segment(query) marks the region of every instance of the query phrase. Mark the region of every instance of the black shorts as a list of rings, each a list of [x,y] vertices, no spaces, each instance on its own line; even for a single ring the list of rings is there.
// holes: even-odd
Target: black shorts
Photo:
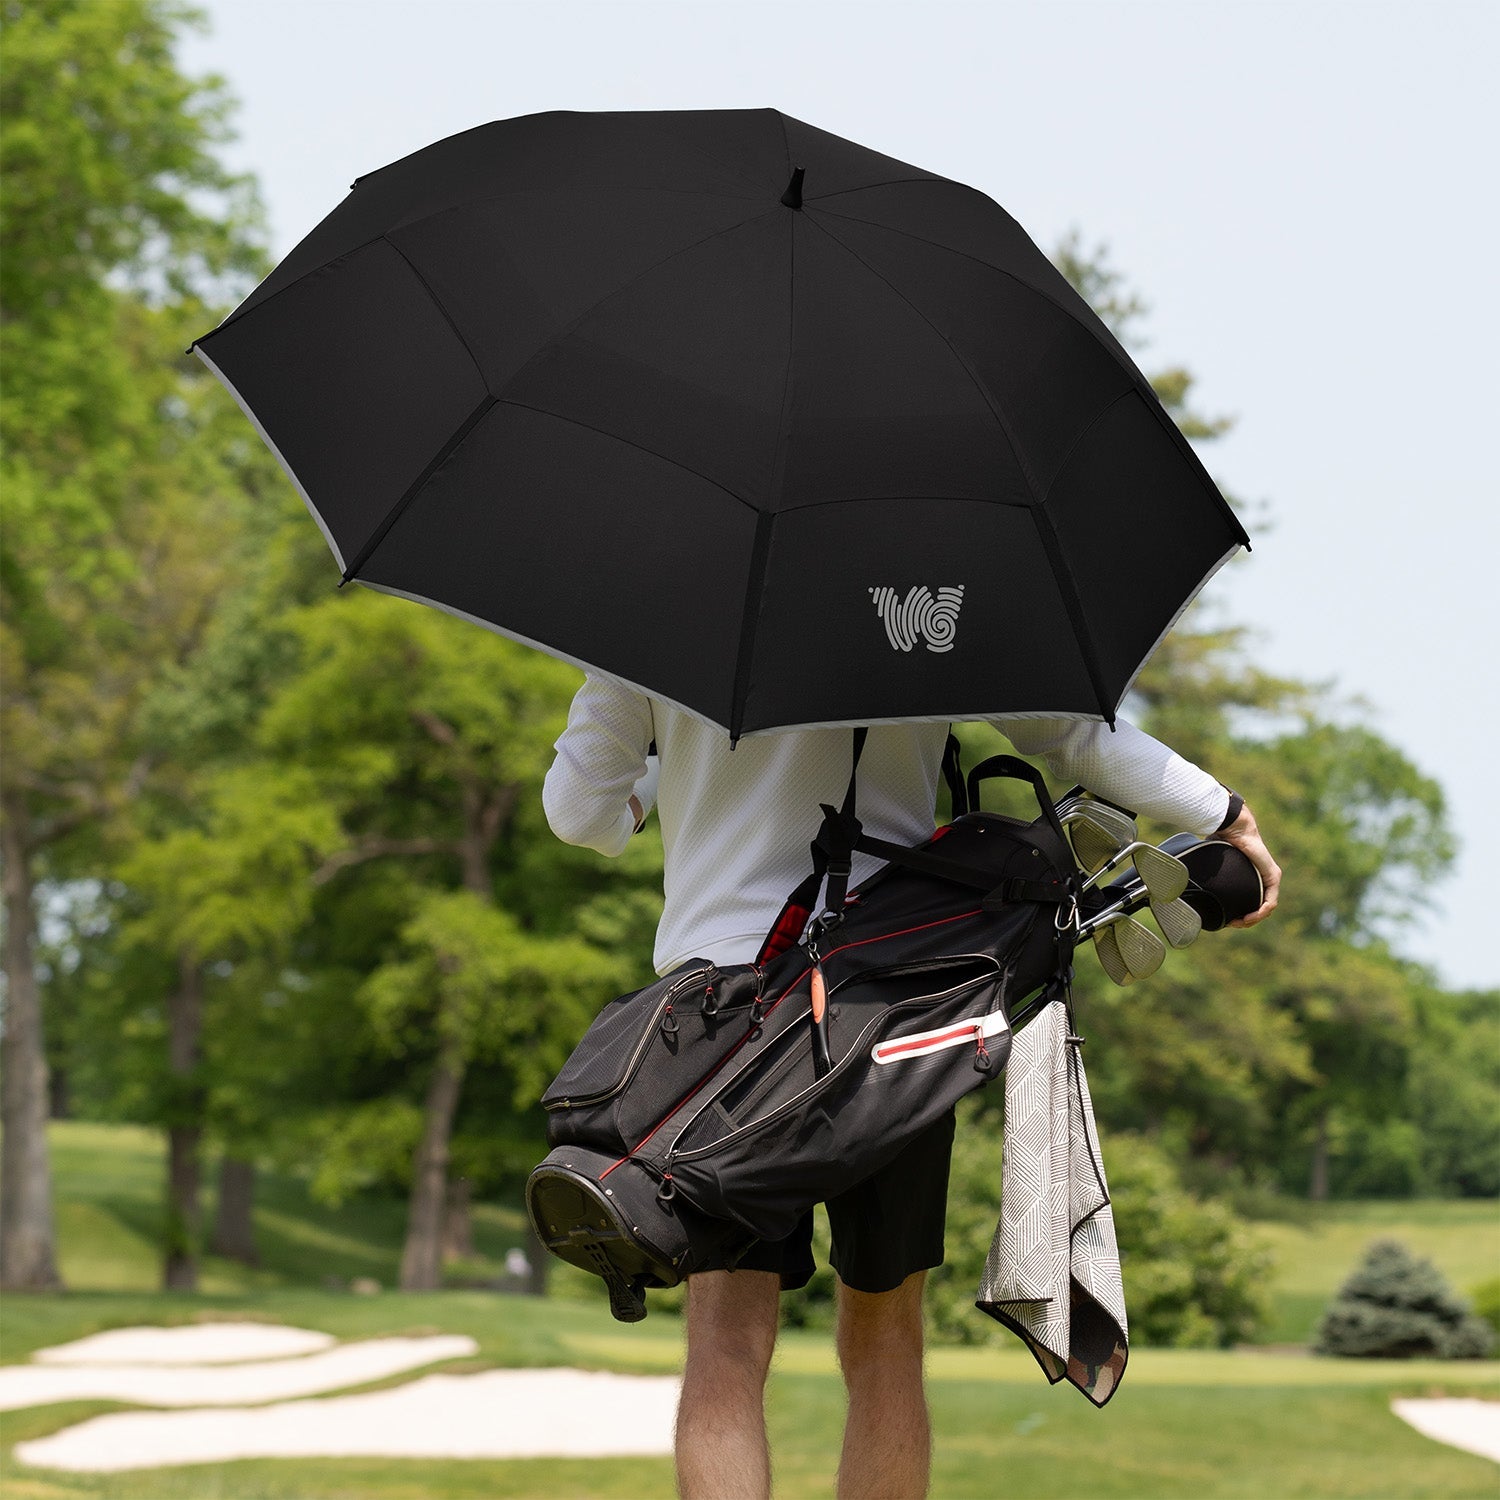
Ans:
[[[875,1294],[895,1289],[912,1273],[937,1266],[944,1260],[944,1225],[955,1116],[951,1108],[923,1133],[911,1141],[892,1161],[853,1188],[826,1201],[831,1235],[830,1263],[846,1286]],[[779,1241],[757,1240],[733,1268],[779,1272],[784,1292],[806,1286],[816,1266],[812,1252],[813,1212],[810,1208],[790,1235]]]

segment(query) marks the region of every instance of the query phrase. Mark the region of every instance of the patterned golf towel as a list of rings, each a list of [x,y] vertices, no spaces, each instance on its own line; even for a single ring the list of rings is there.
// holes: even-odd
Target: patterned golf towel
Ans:
[[[1051,1383],[1066,1378],[1100,1407],[1108,1401],[1123,1376],[1128,1355],[1127,1325],[1114,1224],[1085,1074],[1079,1054],[1080,1040],[1070,1033],[1068,1005],[1062,998],[1049,1004],[1016,1035],[1007,1065],[1000,1216],[975,1303],[1015,1332],[1026,1342]]]

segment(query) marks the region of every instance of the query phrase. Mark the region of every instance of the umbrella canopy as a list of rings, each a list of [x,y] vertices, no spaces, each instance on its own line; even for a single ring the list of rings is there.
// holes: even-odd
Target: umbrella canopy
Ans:
[[[346,197],[219,326],[191,346],[233,393],[300,490],[349,581],[433,605],[669,700],[738,736],[785,727],[1033,713],[1110,719],[1147,656],[1206,580],[1248,538],[1130,356],[1013,219],[984,193],[770,110],[545,113],[494,122],[438,142],[357,180]]]

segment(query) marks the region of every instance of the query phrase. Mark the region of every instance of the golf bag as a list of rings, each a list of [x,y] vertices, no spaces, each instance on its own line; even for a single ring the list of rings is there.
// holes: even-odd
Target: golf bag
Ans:
[[[1079,872],[1040,773],[1014,756],[993,756],[963,780],[952,736],[943,763],[956,815],[929,840],[911,848],[866,836],[854,814],[855,775],[840,810],[828,806],[812,848],[813,871],[791,895],[754,963],[722,967],[696,960],[605,1007],[543,1097],[552,1150],[527,1181],[527,1205],[538,1237],[549,1250],[605,1279],[615,1317],[630,1322],[645,1316],[644,1287],[673,1285],[699,1268],[732,1264],[755,1240],[784,1238],[809,1207],[854,1185],[884,1165],[963,1096],[1002,1073],[1021,1002],[1067,980]],[[1029,780],[1043,811],[1032,823],[977,810],[981,783],[993,775]],[[852,852],[857,848],[887,862],[846,895]],[[856,730],[855,770],[865,731]],[[825,906],[812,916],[826,878]]]

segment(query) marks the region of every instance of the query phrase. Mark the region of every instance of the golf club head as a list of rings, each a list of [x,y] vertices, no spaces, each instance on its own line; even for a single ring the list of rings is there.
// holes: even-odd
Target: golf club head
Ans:
[[[1164,961],[1166,949],[1161,940],[1147,928],[1127,916],[1118,917],[1096,930],[1092,935],[1096,954],[1104,971],[1113,982],[1125,986],[1154,974]]]
[[[1116,832],[1094,817],[1088,806],[1079,806],[1063,816],[1061,820],[1070,840],[1077,863],[1085,873],[1092,874],[1103,868],[1122,848]]]
[[[1111,927],[1120,954],[1131,974],[1137,980],[1147,978],[1159,969],[1166,956],[1166,946],[1159,937],[1142,924],[1129,917],[1125,917]]]
[[[1058,805],[1059,817],[1065,821],[1070,814],[1083,811],[1100,827],[1107,830],[1121,848],[1137,839],[1138,835],[1135,818],[1128,812],[1081,789],[1067,795]]]
[[[1176,834],[1162,843],[1162,848],[1177,857],[1189,871],[1190,883],[1181,897],[1199,913],[1204,930],[1215,931],[1257,909],[1264,898],[1263,882],[1253,863],[1242,851],[1222,840],[1200,840],[1190,834]]]
[[[1133,862],[1142,882],[1146,887],[1152,906],[1168,904],[1181,898],[1188,887],[1190,878],[1187,866],[1172,854],[1154,846],[1138,843],[1133,852]]]
[[[1103,877],[1118,867],[1128,858],[1135,862],[1135,876],[1144,883],[1154,899],[1164,902],[1179,898],[1188,883],[1187,871],[1172,854],[1142,841],[1136,840],[1123,847],[1104,865],[1085,879],[1082,889],[1087,890],[1099,884]],[[1111,886],[1120,883],[1118,876]]]
[[[1175,899],[1165,903],[1150,902],[1150,910],[1168,944],[1175,949],[1183,949],[1192,944],[1201,934],[1204,926],[1198,912],[1184,899]]]
[[[1135,977],[1131,972],[1120,951],[1113,926],[1106,926],[1092,935],[1096,955],[1107,977],[1118,985],[1127,986],[1133,982]]]

